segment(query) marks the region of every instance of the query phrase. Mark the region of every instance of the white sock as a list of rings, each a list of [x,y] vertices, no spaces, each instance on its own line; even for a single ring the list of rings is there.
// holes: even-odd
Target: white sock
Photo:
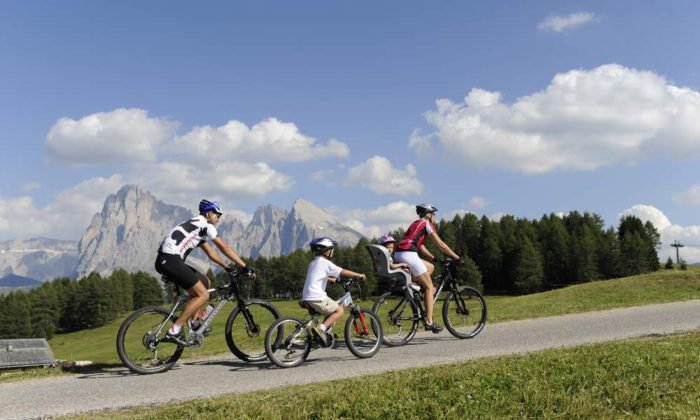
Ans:
[[[322,331],[326,332],[327,330],[327,329],[325,325],[326,324],[320,324],[320,327]]]
[[[181,331],[182,327],[176,324],[174,324],[171,326],[170,333],[173,334],[177,334]]]

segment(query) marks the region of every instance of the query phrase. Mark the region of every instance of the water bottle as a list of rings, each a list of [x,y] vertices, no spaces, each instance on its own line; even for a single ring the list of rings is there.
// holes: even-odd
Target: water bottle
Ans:
[[[190,330],[194,331],[198,329],[201,325],[208,317],[211,313],[214,307],[210,304],[205,308],[205,312],[202,318],[200,319],[193,320],[189,321],[190,329]]]
[[[205,312],[202,318],[203,321],[206,320],[213,310],[215,308],[210,304],[205,308]]]

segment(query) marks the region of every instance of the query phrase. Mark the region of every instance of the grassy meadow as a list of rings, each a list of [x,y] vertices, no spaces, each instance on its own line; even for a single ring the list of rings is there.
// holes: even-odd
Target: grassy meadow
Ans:
[[[654,273],[618,279],[587,283],[541,293],[522,296],[487,296],[488,323],[548,316],[568,314],[666,302],[700,299],[700,268],[692,267],[688,271],[670,270],[661,270]],[[90,360],[102,370],[122,366],[116,352],[116,334],[127,313],[120,318],[103,327],[54,336],[49,342],[55,358],[65,360]],[[214,322],[212,335],[206,339],[203,347],[199,349],[188,349],[182,358],[189,359],[222,354],[230,354],[224,338],[225,323],[229,313],[235,306],[229,302],[218,315]],[[5,372],[0,375],[0,381],[55,374],[56,369],[35,369],[19,372]],[[305,316],[306,311],[300,308],[296,301],[272,301],[283,315]],[[373,302],[370,298],[359,302],[361,306],[370,308]],[[436,319],[440,322],[441,303],[437,303]]]
[[[230,418],[234,412],[237,418],[294,419],[319,418],[550,418],[697,418],[700,407],[700,331],[691,334],[644,338],[564,349],[549,350],[523,355],[483,359],[464,363],[419,368],[300,386],[293,386],[244,394],[194,400],[160,406],[89,414],[80,418],[133,418],[137,419]]]

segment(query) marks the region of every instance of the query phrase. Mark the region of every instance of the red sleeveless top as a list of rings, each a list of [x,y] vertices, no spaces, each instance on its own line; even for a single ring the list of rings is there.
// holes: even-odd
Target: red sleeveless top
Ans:
[[[413,222],[409,227],[407,231],[397,246],[397,251],[410,251],[417,252],[427,239],[429,235],[436,231],[432,223],[424,219],[420,219]]]

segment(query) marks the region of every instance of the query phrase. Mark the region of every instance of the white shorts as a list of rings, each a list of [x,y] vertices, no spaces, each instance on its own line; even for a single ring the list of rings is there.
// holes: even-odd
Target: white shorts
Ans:
[[[416,277],[428,271],[427,267],[419,256],[417,252],[407,251],[396,251],[394,257],[395,261],[408,264],[410,268],[410,271],[413,277]]]

